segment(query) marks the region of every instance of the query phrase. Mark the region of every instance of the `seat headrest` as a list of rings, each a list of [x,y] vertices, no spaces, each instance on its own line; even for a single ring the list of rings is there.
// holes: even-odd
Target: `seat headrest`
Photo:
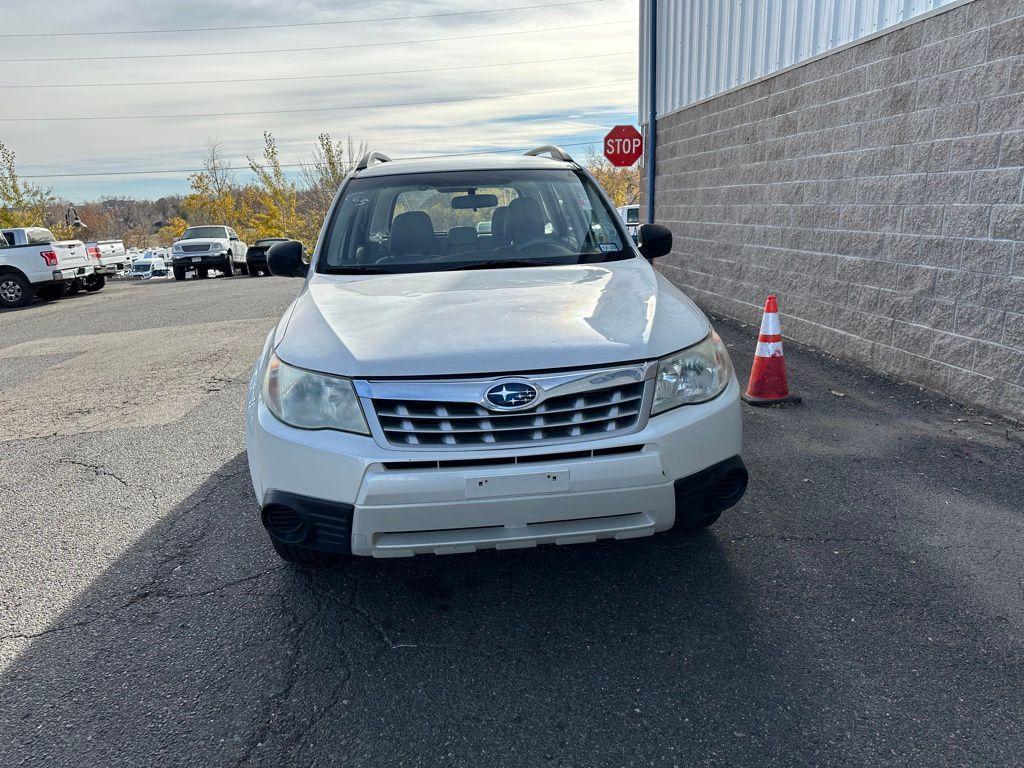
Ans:
[[[478,238],[475,228],[469,227],[458,226],[450,228],[448,235],[449,245],[454,246],[476,246]]]
[[[410,211],[397,215],[392,222],[390,237],[390,249],[392,256],[423,255],[428,255],[433,252],[434,244],[434,229],[432,221],[427,213],[422,211]]]
[[[508,206],[498,206],[492,214],[491,225],[491,235],[492,239],[506,239],[505,232],[507,222]]]
[[[544,238],[545,219],[543,209],[539,201],[533,198],[520,197],[512,201],[508,207],[508,212],[504,234],[514,245]]]

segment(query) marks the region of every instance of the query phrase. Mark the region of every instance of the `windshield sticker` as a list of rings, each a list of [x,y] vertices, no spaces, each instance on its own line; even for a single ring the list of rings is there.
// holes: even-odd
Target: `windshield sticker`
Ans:
[[[602,243],[599,245],[601,252],[616,252],[620,250],[618,246],[614,244],[606,243]]]

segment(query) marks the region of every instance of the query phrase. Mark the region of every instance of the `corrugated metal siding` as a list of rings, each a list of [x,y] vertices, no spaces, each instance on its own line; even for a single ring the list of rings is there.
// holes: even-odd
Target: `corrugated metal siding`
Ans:
[[[658,0],[658,114],[667,113],[777,71],[958,0]],[[639,115],[641,124],[647,122],[647,49],[649,0],[641,0],[641,22]]]

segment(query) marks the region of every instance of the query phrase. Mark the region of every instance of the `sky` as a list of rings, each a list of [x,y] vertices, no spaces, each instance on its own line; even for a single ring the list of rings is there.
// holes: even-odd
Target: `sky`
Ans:
[[[4,23],[0,29],[0,140],[16,153],[19,174],[75,202],[110,196],[148,198],[186,192],[188,172],[163,172],[198,168],[209,145],[216,141],[237,168],[246,168],[245,156],[261,154],[266,129],[275,135],[283,164],[307,160],[320,132],[367,141],[371,148],[400,157],[561,144],[581,156],[614,124],[637,122],[638,2],[631,0],[311,0],[283,3],[278,0],[50,0],[34,3],[0,0]],[[129,176],[125,171],[162,171]]]

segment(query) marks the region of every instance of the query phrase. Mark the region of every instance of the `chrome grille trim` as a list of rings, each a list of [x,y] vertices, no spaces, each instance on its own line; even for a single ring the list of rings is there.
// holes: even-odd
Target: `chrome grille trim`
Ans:
[[[410,450],[451,450],[489,448],[494,449],[567,443],[623,435],[642,429],[649,415],[656,364],[645,363],[626,366],[552,374],[496,376],[486,378],[400,381],[354,381],[376,439],[384,446]],[[509,381],[526,382],[536,388],[539,397],[531,407],[509,411],[487,407],[485,393],[496,384]]]

